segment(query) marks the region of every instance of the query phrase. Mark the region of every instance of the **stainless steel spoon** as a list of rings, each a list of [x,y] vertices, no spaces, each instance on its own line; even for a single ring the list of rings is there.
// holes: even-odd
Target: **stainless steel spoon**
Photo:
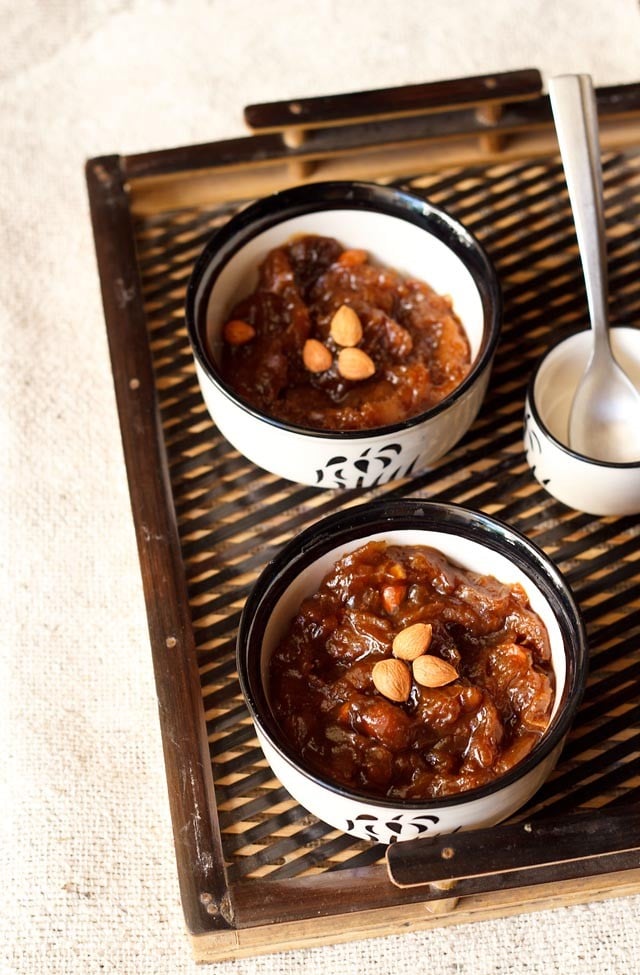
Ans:
[[[569,446],[584,455],[602,461],[624,463],[640,460],[640,393],[612,355],[608,327],[608,285],[601,163],[596,102],[590,75],[562,75],[549,79],[549,92],[556,130],[573,214],[586,288],[593,343],[591,355],[574,397],[569,420]]]

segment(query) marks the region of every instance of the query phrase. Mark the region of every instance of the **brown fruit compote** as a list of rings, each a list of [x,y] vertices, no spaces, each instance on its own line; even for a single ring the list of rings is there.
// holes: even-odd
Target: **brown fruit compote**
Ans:
[[[346,249],[334,238],[306,234],[270,251],[259,269],[259,282],[253,293],[236,304],[224,326],[220,370],[223,379],[241,399],[275,419],[306,428],[330,430],[354,430],[378,428],[407,420],[437,405],[463,381],[470,369],[470,345],[463,326],[453,309],[450,297],[438,294],[427,284],[371,262],[365,250]]]
[[[375,540],[340,558],[314,594],[304,600],[270,662],[269,695],[277,722],[304,765],[332,782],[371,796],[413,800],[446,796],[489,784],[527,756],[549,725],[555,690],[548,633],[521,586],[462,569],[432,547],[391,545]],[[406,676],[396,673],[399,667],[406,668]]]

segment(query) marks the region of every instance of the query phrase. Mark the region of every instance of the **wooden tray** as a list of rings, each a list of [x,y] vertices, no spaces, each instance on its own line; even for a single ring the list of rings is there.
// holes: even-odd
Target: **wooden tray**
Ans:
[[[521,437],[525,386],[534,362],[554,338],[587,325],[585,299],[573,228],[548,105],[537,70],[246,109],[246,118],[259,133],[226,142],[131,156],[108,156],[89,160],[86,171],[115,387],[148,615],[181,894],[195,958],[208,961],[454,923],[639,891],[637,802],[640,797],[640,651],[640,518],[596,519],[561,506],[539,488],[525,462]],[[370,499],[403,495],[459,502],[498,516],[535,540],[562,568],[584,612],[590,638],[591,666],[586,696],[557,770],[526,810],[492,833],[496,849],[518,822],[542,835],[568,816],[581,815],[586,826],[584,850],[555,858],[526,856],[492,871],[480,834],[467,836],[452,877],[400,887],[389,878],[384,848],[355,840],[317,821],[291,799],[266,766],[239,690],[235,669],[235,633],[244,598],[265,563],[290,536],[329,512]],[[183,320],[183,293],[195,258],[212,231],[252,197],[303,180],[353,176],[399,182],[458,216],[480,237],[497,266],[505,296],[504,328],[486,403],[467,437],[434,470],[372,491],[330,492],[286,483],[252,466],[220,436],[205,409],[197,384]],[[640,322],[640,85],[599,90],[613,319],[621,325]],[[592,848],[587,838],[606,829],[606,848]]]

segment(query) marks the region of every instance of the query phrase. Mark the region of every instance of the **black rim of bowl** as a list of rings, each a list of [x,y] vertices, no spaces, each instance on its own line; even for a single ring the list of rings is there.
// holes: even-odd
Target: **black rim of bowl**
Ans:
[[[451,407],[466,392],[491,364],[500,334],[502,313],[502,296],[497,274],[484,248],[473,234],[446,212],[423,199],[399,188],[358,181],[332,181],[292,187],[263,198],[241,210],[213,234],[196,261],[187,286],[185,311],[188,335],[195,358],[206,375],[229,400],[255,418],[276,427],[305,436],[346,440],[356,440],[395,432],[415,426]],[[405,220],[426,230],[445,244],[465,264],[478,290],[482,306],[484,322],[483,334],[478,353],[467,376],[443,401],[428,410],[395,424],[361,430],[323,430],[284,422],[256,408],[240,398],[222,378],[206,347],[206,311],[215,282],[228,261],[253,238],[285,220],[321,209],[369,210]],[[206,287],[196,304],[198,293],[206,276]]]
[[[543,420],[538,407],[535,395],[535,386],[541,370],[547,360],[559,347],[579,334],[582,334],[584,330],[576,330],[554,342],[546,352],[539,358],[535,364],[528,383],[526,399],[526,408],[541,429],[553,444],[564,453],[580,462],[608,469],[637,469],[639,461],[624,462],[612,462],[595,459],[574,450],[555,436]],[[633,331],[627,326],[618,326],[618,328]],[[614,327],[611,331],[615,331]]]
[[[242,613],[237,640],[237,663],[241,689],[255,725],[284,760],[305,777],[333,793],[383,808],[401,806],[409,810],[449,806],[490,795],[522,778],[552,751],[569,730],[583,693],[588,663],[588,648],[583,621],[570,589],[559,570],[534,543],[511,527],[483,513],[457,505],[408,498],[394,501],[381,500],[369,502],[334,514],[313,525],[287,544],[264,569],[248,598]],[[295,752],[284,739],[271,711],[261,677],[261,659],[262,635],[276,603],[294,579],[320,556],[361,537],[363,543],[373,534],[404,529],[436,531],[455,534],[481,543],[509,559],[536,584],[554,610],[566,650],[566,678],[557,711],[548,729],[529,754],[508,772],[484,786],[443,797],[414,800],[389,799],[346,788],[306,769]]]

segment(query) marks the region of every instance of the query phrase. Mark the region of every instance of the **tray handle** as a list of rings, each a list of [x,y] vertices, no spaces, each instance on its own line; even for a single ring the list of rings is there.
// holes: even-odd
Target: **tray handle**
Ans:
[[[392,844],[387,850],[386,861],[389,878],[397,887],[431,886],[433,895],[450,898],[453,890],[457,896],[482,890],[507,889],[598,874],[613,869],[624,869],[615,862],[623,854],[639,852],[635,862],[625,858],[625,868],[640,867],[640,807],[628,806],[613,811],[601,812],[592,810],[561,817],[422,838]]]
[[[296,99],[249,105],[244,110],[245,123],[255,132],[282,132],[290,145],[295,132],[296,146],[304,136],[305,130],[426,114],[479,105],[481,111],[488,112],[488,106],[493,106],[493,113],[502,102],[522,100],[539,96],[542,90],[542,78],[537,68],[518,71],[351,93]]]
[[[245,122],[255,134],[279,133],[287,149],[304,150],[309,134],[316,130],[368,124],[438,113],[444,113],[454,116],[472,109],[477,123],[488,131],[480,133],[480,149],[489,152],[499,151],[502,137],[490,129],[500,120],[505,103],[537,98],[542,92],[542,78],[537,68],[382,89],[248,105],[244,111]],[[313,172],[313,162],[308,160],[293,160],[290,167],[294,176],[304,178]]]

